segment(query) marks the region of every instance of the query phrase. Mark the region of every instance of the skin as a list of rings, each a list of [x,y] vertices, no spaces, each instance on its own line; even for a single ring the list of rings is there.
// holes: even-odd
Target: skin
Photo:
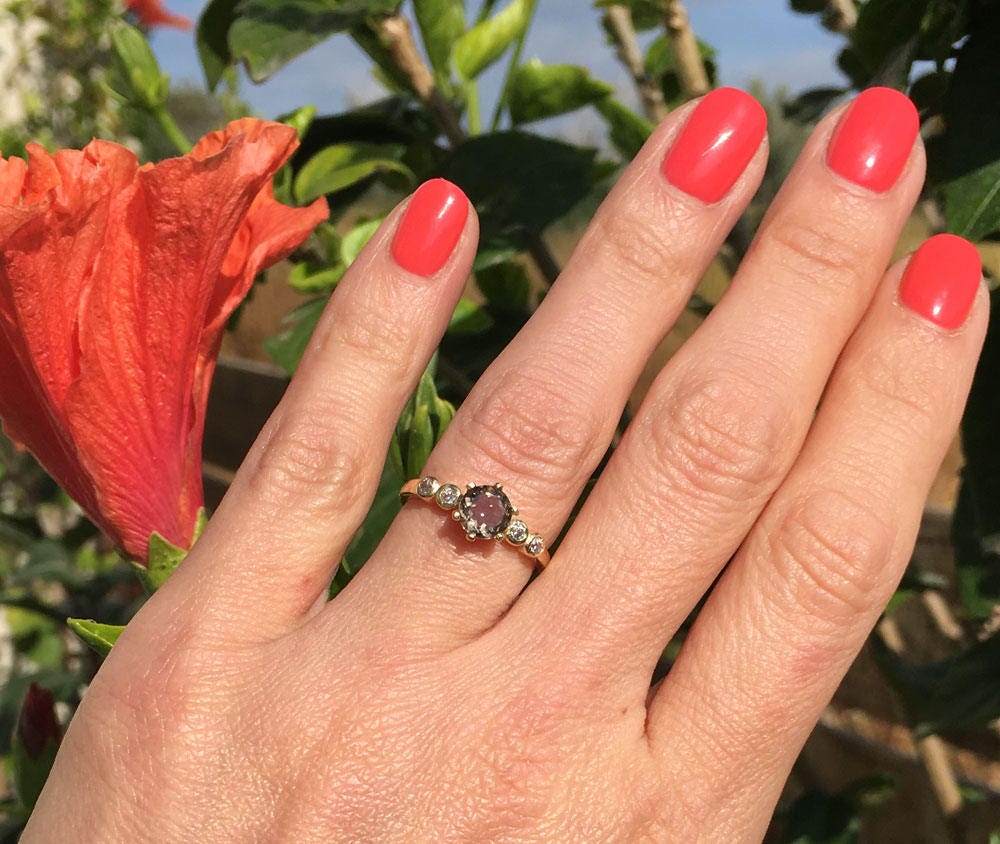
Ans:
[[[924,156],[918,139],[900,180],[883,195],[857,187],[828,170],[823,154],[840,112],[819,124],[722,302],[660,374],[592,495],[549,567],[525,590],[531,566],[508,546],[469,545],[436,507],[407,505],[370,562],[332,603],[322,599],[333,571],[371,500],[393,424],[447,324],[474,258],[478,228],[473,211],[449,263],[429,280],[405,273],[388,252],[403,207],[394,211],[340,284],[285,399],[261,434],[211,524],[175,576],[148,602],[115,645],[73,721],[23,840],[148,841],[297,841],[755,841],[762,837],[793,760],[895,588],[912,550],[926,492],[957,425],[986,327],[988,300],[983,287],[963,328],[944,332],[897,302],[904,261],[885,269],[923,181]],[[554,538],[607,445],[634,382],[759,183],[767,157],[763,145],[725,199],[708,206],[670,186],[658,164],[689,113],[690,105],[666,118],[602,206],[565,270],[530,322],[483,377],[430,458],[426,473],[457,482],[502,480],[533,530]],[[649,689],[659,652],[730,560],[666,680]]]

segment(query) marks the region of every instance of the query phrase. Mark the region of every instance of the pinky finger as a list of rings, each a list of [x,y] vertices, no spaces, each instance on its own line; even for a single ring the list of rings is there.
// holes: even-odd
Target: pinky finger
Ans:
[[[688,794],[694,812],[709,807],[721,823],[712,840],[762,834],[795,757],[895,589],[912,552],[926,495],[959,421],[985,333],[989,306],[978,257],[970,243],[942,234],[925,243],[905,267],[894,266],[839,361],[802,452],[708,600],[669,675],[651,702],[648,722],[651,745],[665,760],[697,760],[706,775]]]
[[[259,436],[203,537],[168,586],[197,592],[210,615],[219,615],[230,630],[265,613],[270,631],[293,627],[326,590],[333,572],[369,506],[376,488],[394,424],[442,335],[469,274],[477,244],[477,222],[468,200],[458,187],[439,179],[428,182],[388,217],[342,279],[325,310],[288,391]]]

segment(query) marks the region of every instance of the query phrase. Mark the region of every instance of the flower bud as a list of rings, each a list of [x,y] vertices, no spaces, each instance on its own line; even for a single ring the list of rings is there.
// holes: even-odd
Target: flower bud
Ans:
[[[12,744],[14,788],[23,807],[29,810],[34,806],[51,769],[61,737],[61,732],[55,713],[55,703],[52,691],[32,682],[25,695],[20,710]]]

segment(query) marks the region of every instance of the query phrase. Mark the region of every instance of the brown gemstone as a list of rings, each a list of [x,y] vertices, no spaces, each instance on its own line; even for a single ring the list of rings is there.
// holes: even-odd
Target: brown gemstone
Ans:
[[[487,538],[494,538],[503,534],[512,517],[512,507],[508,498],[499,488],[492,486],[474,486],[465,493],[459,505],[462,523],[467,533]]]

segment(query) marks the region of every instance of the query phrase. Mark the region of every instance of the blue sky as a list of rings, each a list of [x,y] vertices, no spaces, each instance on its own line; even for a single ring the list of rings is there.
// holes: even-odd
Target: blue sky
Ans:
[[[823,30],[815,17],[792,14],[785,0],[687,0],[688,15],[698,36],[717,48],[722,83],[743,87],[754,77],[771,87],[785,85],[793,92],[818,84],[836,84],[842,81],[833,61],[842,39]],[[380,90],[370,76],[369,63],[346,36],[336,36],[295,60],[260,87],[246,82],[241,93],[265,117],[274,117],[306,102],[318,106],[321,113],[338,111],[349,104],[377,98]],[[606,45],[590,0],[539,0],[535,24],[525,47],[524,59],[536,56],[545,62],[568,62],[588,65],[595,75],[616,85],[626,101],[635,101],[631,83]],[[157,29],[152,38],[154,49],[175,83],[185,81],[202,84],[202,76],[194,45],[193,33]],[[165,0],[169,9],[196,19],[206,0]],[[498,70],[484,80],[485,112],[491,112],[490,94],[497,84]]]

